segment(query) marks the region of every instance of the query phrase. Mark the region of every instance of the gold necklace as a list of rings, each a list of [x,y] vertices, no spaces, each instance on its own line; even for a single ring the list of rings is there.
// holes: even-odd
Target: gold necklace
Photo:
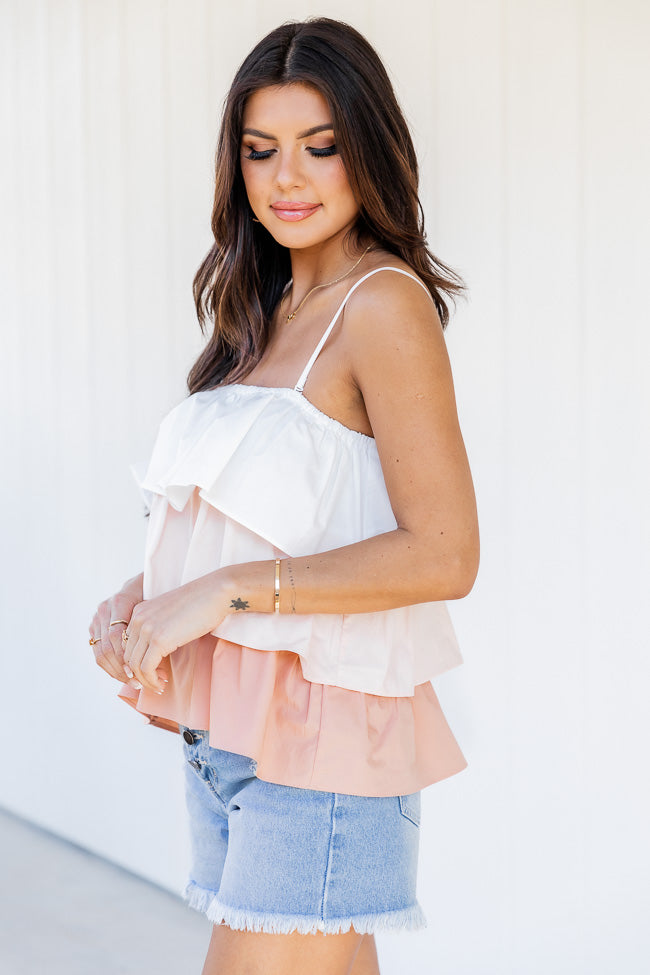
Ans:
[[[286,315],[286,320],[289,321],[293,320],[304,303],[313,291],[332,285],[337,283],[350,274],[359,264],[372,245],[371,243],[366,249],[361,256],[349,270],[342,275],[332,281],[314,286],[305,296],[294,311]]]

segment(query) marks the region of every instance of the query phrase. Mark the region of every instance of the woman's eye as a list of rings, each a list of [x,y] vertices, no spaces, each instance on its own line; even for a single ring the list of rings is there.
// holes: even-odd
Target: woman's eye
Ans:
[[[309,151],[313,156],[318,157],[323,157],[330,156],[336,154],[336,145],[332,145],[321,149],[310,148]]]
[[[251,148],[250,147],[249,154],[245,158],[252,160],[258,160],[265,159],[269,158],[273,150],[261,151],[257,151]]]

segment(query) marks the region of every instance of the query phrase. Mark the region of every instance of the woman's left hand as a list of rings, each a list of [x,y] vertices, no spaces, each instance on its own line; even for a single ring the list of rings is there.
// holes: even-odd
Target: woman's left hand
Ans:
[[[141,602],[134,607],[129,624],[123,633],[124,653],[124,664],[129,667],[136,679],[146,688],[160,694],[164,691],[165,683],[156,673],[162,659],[178,648],[212,631],[227,616],[228,604],[217,571],[208,574],[161,595]]]

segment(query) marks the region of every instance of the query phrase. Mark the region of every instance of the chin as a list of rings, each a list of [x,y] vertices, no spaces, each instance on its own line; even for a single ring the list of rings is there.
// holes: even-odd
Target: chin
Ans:
[[[326,243],[335,237],[344,233],[349,228],[350,222],[340,226],[312,229],[295,225],[276,227],[272,230],[266,227],[279,245],[293,250],[317,247]]]
[[[284,228],[278,228],[273,231],[267,228],[278,244],[289,249],[300,249],[317,246],[327,241],[333,235],[325,232],[318,233],[302,231],[294,227],[288,231]]]

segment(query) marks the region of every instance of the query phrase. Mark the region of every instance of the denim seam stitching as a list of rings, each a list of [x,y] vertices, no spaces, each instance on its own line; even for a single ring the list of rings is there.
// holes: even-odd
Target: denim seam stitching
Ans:
[[[331,874],[331,870],[333,857],[333,841],[335,833],[335,821],[338,798],[338,793],[333,793],[332,810],[331,815],[330,832],[327,863],[321,901],[321,908],[320,912],[322,921],[325,922],[325,915],[326,911],[328,886]]]
[[[400,814],[418,828],[420,827],[420,816],[413,810],[408,802],[410,795],[398,795]]]
[[[204,785],[206,785],[214,797],[224,806],[226,805],[225,801],[213,785],[208,774],[202,775],[200,770],[204,768],[209,763],[202,762],[198,759],[192,759],[199,763],[200,768],[198,769],[193,765],[191,760],[187,758],[187,762],[190,766],[195,774]],[[188,749],[192,747],[186,743]]]
[[[209,789],[213,796],[223,802],[220,796],[216,792],[208,778],[201,774],[201,770],[204,766],[204,763],[199,763],[200,768],[197,769],[189,759],[188,763],[192,769],[194,774],[196,775],[201,783]]]

